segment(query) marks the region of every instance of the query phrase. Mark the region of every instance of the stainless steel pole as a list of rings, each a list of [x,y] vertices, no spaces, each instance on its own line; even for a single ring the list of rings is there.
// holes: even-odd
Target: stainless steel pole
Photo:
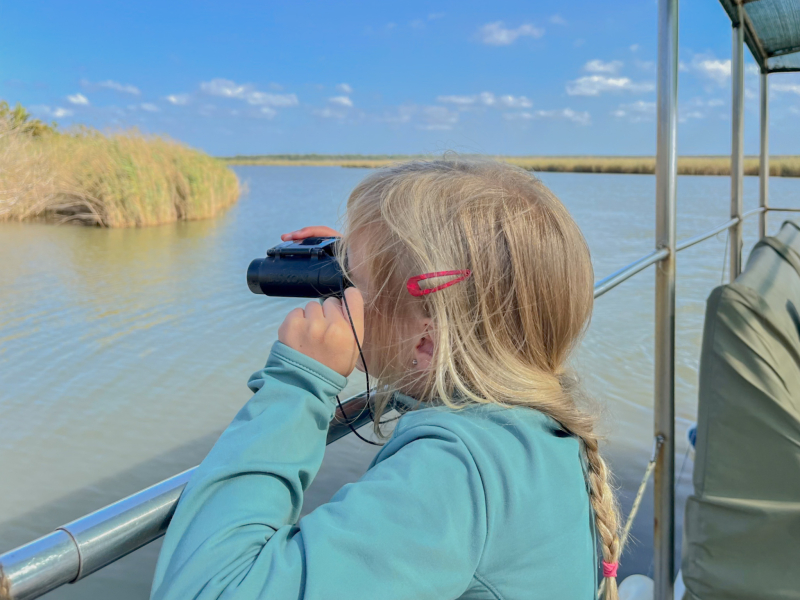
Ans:
[[[663,443],[657,455],[654,478],[654,600],[672,600],[675,571],[674,489],[675,485],[674,462],[675,334],[676,218],[678,73],[678,0],[659,0],[657,143],[656,162],[656,248],[668,250],[668,255],[656,265],[655,310],[655,378],[654,435],[663,437]]]
[[[740,218],[730,229],[729,277],[731,282],[740,274],[742,266],[742,224],[741,220],[743,188],[743,143],[744,121],[744,27],[741,14],[743,9],[741,4],[737,2],[738,22],[734,23],[732,41],[732,135],[731,158],[731,218]]]
[[[759,181],[760,185],[759,198],[759,207],[764,209],[759,215],[759,226],[758,230],[760,239],[767,235],[767,221],[768,215],[766,210],[769,204],[768,200],[769,182],[769,104],[768,73],[762,72],[760,75],[760,158]]]

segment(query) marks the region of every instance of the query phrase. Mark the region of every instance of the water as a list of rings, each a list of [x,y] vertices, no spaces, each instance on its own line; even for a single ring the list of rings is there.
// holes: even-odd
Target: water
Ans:
[[[367,173],[361,170],[323,167],[240,167],[235,169],[249,189],[237,205],[215,220],[142,229],[110,230],[30,224],[0,224],[0,552],[25,543],[64,523],[198,463],[250,394],[245,384],[249,375],[262,366],[283,316],[298,303],[252,295],[243,283],[246,265],[278,240],[278,234],[309,224],[335,224],[349,190]],[[608,447],[627,509],[652,449],[653,277],[652,268],[598,300],[590,331],[575,361],[590,392],[604,402],[603,428],[610,440]],[[598,278],[653,250],[655,180],[650,176],[570,174],[543,174],[543,178],[569,207],[589,241]],[[706,296],[722,280],[725,234],[679,255],[677,368],[678,468],[686,452],[682,436],[696,413],[697,364]],[[79,583],[52,593],[51,598],[146,598],[158,549],[156,542]],[[679,239],[696,235],[728,219],[729,179],[717,177],[681,177],[679,184]],[[329,447],[321,473],[307,496],[306,511],[325,501],[344,483],[359,478],[375,451],[351,436]],[[634,531],[633,551],[625,562],[624,573],[650,570],[651,514],[648,497]],[[772,179],[771,202],[775,207],[800,205],[800,180]],[[757,205],[757,180],[745,179],[746,210]],[[690,463],[679,480],[679,516],[690,484]],[[756,218],[745,224],[745,255],[755,242]],[[354,393],[364,384],[357,376],[348,388]],[[776,231],[782,216],[771,215],[771,231]]]

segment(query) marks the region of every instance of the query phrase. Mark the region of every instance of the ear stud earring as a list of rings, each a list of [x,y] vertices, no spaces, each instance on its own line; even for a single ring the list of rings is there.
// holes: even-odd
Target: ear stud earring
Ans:
[[[412,360],[412,365],[416,366],[418,363],[419,362],[415,359]]]

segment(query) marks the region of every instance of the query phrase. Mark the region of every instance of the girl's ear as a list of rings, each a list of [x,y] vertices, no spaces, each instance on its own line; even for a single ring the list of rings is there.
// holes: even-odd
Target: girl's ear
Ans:
[[[420,318],[417,323],[415,329],[413,357],[415,370],[426,371],[430,366],[433,358],[434,348],[433,335],[430,318]]]

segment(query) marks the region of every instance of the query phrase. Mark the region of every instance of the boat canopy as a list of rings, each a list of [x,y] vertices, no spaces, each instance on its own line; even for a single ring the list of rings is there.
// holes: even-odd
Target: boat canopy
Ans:
[[[800,588],[800,570],[797,566],[800,537],[800,347],[800,226],[787,220],[777,236],[762,238],[752,251],[747,267],[734,283],[719,287],[711,293],[707,305],[700,362],[698,425],[693,494],[687,499],[682,564],[687,600],[774,599],[794,597]]]
[[[792,0],[719,0],[735,27],[741,22],[744,26],[744,38],[760,68],[762,73],[800,71],[800,2]],[[741,20],[739,16],[739,1],[741,1]]]

